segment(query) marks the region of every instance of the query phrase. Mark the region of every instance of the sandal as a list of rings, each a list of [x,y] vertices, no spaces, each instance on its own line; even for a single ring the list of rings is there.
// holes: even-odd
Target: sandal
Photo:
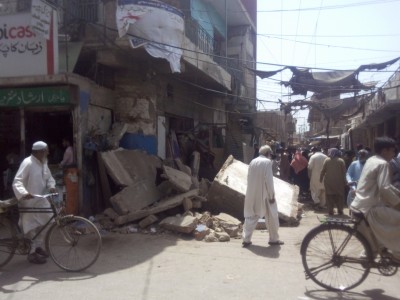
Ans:
[[[27,257],[27,260],[31,263],[38,264],[42,264],[46,263],[46,259],[35,252],[34,253],[30,253]]]

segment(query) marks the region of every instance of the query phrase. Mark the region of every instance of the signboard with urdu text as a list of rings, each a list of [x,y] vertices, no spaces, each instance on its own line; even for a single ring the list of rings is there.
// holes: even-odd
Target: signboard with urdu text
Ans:
[[[0,107],[10,107],[33,106],[56,106],[67,105],[71,104],[71,99],[70,92],[67,88],[59,87],[46,87],[44,88],[14,88],[0,89]]]
[[[25,13],[1,16],[0,23],[0,77],[10,77],[40,75],[49,75],[58,73],[58,38],[57,17],[56,12],[52,10],[47,13],[51,13],[50,32],[48,32],[49,39],[46,39],[47,34],[44,35],[36,33],[32,28],[32,13]]]

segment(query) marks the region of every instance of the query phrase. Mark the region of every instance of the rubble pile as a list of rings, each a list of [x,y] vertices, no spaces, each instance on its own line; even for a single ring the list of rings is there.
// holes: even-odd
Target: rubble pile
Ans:
[[[118,149],[101,153],[100,158],[105,170],[115,185],[119,188],[119,192],[109,196],[110,207],[104,210],[103,214],[96,216],[96,222],[102,230],[124,233],[142,232],[147,233],[159,233],[170,231],[180,234],[192,235],[197,240],[203,240],[207,242],[228,241],[232,238],[240,238],[242,231],[243,207],[247,181],[247,173],[248,165],[236,160],[231,155],[226,161],[212,183],[205,179],[198,180],[197,171],[193,166],[198,166],[198,162],[194,162],[192,167],[186,166],[178,159],[171,161],[163,161],[159,158],[138,150]],[[298,188],[274,177],[276,197],[280,219],[290,225],[297,225],[301,209],[301,205],[297,202]],[[199,155],[193,155],[194,159],[199,159]]]

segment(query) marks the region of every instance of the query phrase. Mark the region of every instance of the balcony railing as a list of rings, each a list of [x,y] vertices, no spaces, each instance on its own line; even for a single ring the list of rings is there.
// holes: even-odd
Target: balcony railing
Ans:
[[[80,21],[87,22],[98,22],[98,12],[100,0],[48,0],[48,2],[54,4],[57,8],[58,6],[63,13],[61,24],[70,25],[68,24],[75,23]]]
[[[215,46],[215,41],[193,18],[186,18],[185,21],[185,33],[189,40],[193,42],[200,50],[206,54],[214,54],[214,49],[219,48],[216,44]]]

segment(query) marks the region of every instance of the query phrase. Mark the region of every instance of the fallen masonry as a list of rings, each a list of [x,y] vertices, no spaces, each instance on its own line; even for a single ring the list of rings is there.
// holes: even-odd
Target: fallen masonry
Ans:
[[[212,183],[205,179],[198,180],[196,163],[194,169],[188,166],[183,165],[180,160],[170,161],[163,161],[157,157],[138,150],[119,149],[102,153],[100,157],[109,176],[120,191],[110,197],[109,202],[111,206],[95,217],[95,223],[100,229],[127,234],[139,232],[153,234],[160,234],[166,232],[173,232],[177,234],[192,235],[196,240],[210,242],[223,242],[228,241],[232,238],[241,238],[242,230],[244,197],[247,184],[247,175],[248,165],[236,160],[231,156],[227,159]],[[299,188],[274,177],[276,197],[280,219],[287,225],[298,225],[302,205],[297,202]],[[260,219],[260,229],[265,229],[265,223]]]

